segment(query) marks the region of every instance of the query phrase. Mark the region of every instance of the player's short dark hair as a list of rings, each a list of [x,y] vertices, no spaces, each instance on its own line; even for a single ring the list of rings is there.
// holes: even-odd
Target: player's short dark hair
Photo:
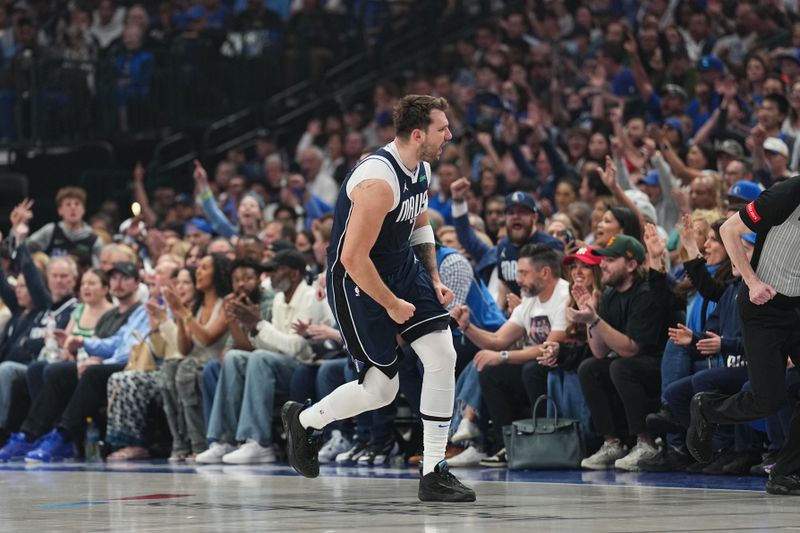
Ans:
[[[544,244],[536,243],[538,244],[526,244],[520,251],[519,259],[526,258],[530,259],[536,268],[549,267],[554,278],[561,278],[561,264],[563,257],[562,253]]]
[[[393,111],[393,120],[397,137],[407,139],[414,129],[426,130],[431,123],[431,119],[430,115],[432,110],[437,109],[444,112],[449,108],[449,104],[445,98],[425,95],[406,95],[398,102]]]

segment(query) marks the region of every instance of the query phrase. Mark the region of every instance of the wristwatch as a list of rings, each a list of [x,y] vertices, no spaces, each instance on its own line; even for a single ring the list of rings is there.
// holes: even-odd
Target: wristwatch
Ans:
[[[499,355],[502,363],[508,362],[509,358],[509,351],[507,350],[503,350],[499,352]]]

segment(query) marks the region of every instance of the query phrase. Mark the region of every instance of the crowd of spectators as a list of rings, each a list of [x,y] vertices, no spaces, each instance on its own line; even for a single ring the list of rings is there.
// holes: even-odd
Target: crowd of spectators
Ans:
[[[719,428],[713,462],[696,464],[683,447],[692,393],[710,390],[732,392],[748,386],[735,294],[740,281],[719,236],[720,224],[770,187],[779,187],[800,166],[800,12],[794,2],[705,1],[595,2],[492,2],[496,17],[477,24],[473,34],[440,51],[437,70],[412,72],[376,84],[371,100],[310,120],[297,145],[287,146],[265,129],[249,150],[232,149],[208,171],[195,161],[193,191],[177,191],[167,185],[148,192],[142,165],[133,170],[134,216],[120,221],[112,205],[85,220],[86,191],[66,187],[57,198],[60,219],[29,235],[34,206],[27,200],[14,209],[0,284],[7,323],[0,350],[0,427],[8,440],[0,460],[47,461],[73,457],[88,418],[106,409],[109,461],[148,457],[152,403],[162,406],[172,435],[172,460],[237,463],[271,462],[281,455],[271,427],[274,408],[283,399],[318,399],[354,375],[324,296],[325,257],[339,185],[362,156],[393,140],[392,107],[403,93],[445,96],[453,139],[434,166],[429,201],[438,241],[440,277],[457,295],[452,308],[458,374],[450,466],[504,467],[508,462],[501,427],[527,415],[541,393],[554,397],[562,415],[580,419],[589,449],[583,468],[765,475],[784,440],[790,406],[758,425]],[[417,456],[393,430],[394,406],[331,427],[320,460],[376,465]],[[250,1],[233,20],[266,28],[316,28],[302,17],[312,1],[287,20]],[[400,390],[413,413],[418,409],[420,367],[406,346]],[[227,6],[211,2],[188,10],[185,23],[224,24]],[[105,27],[116,19],[110,0],[102,0],[108,10],[95,37],[109,46],[128,24],[120,14],[117,34]],[[790,361],[786,369],[791,404],[797,399],[797,374]],[[155,28],[129,38],[156,38]]]
[[[306,0],[170,0],[137,3],[108,0],[68,2],[64,0],[33,2],[18,0],[0,4],[0,140],[13,140],[28,133],[31,108],[50,119],[46,124],[53,124],[57,117],[72,125],[84,125],[81,114],[91,107],[96,112],[114,110],[111,121],[122,133],[142,123],[142,117],[162,112],[174,102],[159,93],[171,89],[196,113],[214,104],[213,98],[231,101],[233,94],[218,94],[222,86],[264,101],[272,92],[306,79],[319,80],[325,69],[348,54],[373,47],[397,34],[396,23],[413,3],[358,2]],[[249,87],[235,87],[220,77],[225,59],[240,59],[231,75]]]

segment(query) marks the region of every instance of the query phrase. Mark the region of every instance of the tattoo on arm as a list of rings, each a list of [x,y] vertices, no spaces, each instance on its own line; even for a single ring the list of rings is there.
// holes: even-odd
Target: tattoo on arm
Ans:
[[[369,190],[367,189],[373,188],[379,184],[374,180],[367,180],[361,182],[355,186],[356,189],[365,190]]]
[[[417,257],[422,263],[424,267],[431,277],[434,279],[438,278],[438,274],[436,258],[435,245],[429,242],[420,244],[414,246],[413,250]]]

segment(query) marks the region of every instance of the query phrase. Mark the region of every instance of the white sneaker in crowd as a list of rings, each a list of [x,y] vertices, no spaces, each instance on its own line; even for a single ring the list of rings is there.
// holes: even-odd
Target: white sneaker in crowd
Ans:
[[[619,440],[606,441],[596,453],[589,457],[582,460],[581,467],[585,469],[596,470],[603,470],[612,468],[617,460],[620,459],[626,455],[626,450]]]
[[[367,444],[355,441],[354,442],[350,449],[337,455],[335,459],[336,463],[344,464],[355,463],[367,452]]]
[[[342,435],[341,431],[337,430],[333,430],[331,433],[331,437],[318,453],[318,458],[320,463],[325,463],[335,461],[338,455],[350,450],[352,445],[348,439]]]
[[[614,466],[616,469],[628,471],[639,471],[639,461],[652,459],[659,454],[658,449],[648,442],[639,440],[637,443],[626,456],[615,461]]]
[[[475,438],[481,434],[480,430],[477,424],[476,424],[465,417],[460,422],[456,430],[450,439],[452,443],[461,442]]]
[[[223,462],[223,456],[231,452],[237,448],[227,443],[212,442],[209,448],[195,457],[195,462],[203,464],[218,464]]]
[[[481,460],[487,458],[487,453],[478,451],[476,447],[471,445],[459,454],[447,459],[447,463],[449,467],[466,467],[479,466]]]
[[[225,455],[222,459],[223,463],[228,464],[241,464],[270,463],[276,461],[276,456],[272,447],[263,447],[254,439],[249,439],[237,449]]]

